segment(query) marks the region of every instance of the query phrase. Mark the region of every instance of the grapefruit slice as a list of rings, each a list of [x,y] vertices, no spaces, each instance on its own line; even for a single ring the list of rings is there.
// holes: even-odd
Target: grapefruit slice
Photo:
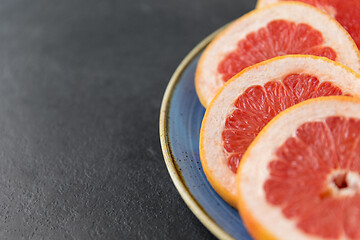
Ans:
[[[237,178],[238,206],[241,215],[250,233],[257,239],[360,239],[360,99],[342,96],[333,96],[313,99],[303,102],[288,109],[277,116],[262,130],[246,152],[239,167]]]
[[[310,4],[326,12],[337,20],[349,33],[352,37],[359,48],[360,48],[360,1],[358,0],[299,0],[294,0],[296,1],[305,3]],[[257,8],[265,7],[263,6],[281,1],[291,1],[289,0],[258,0]]]
[[[263,127],[276,115],[283,110],[305,100],[316,97],[334,95],[343,95],[360,96],[360,76],[350,69],[342,65],[327,59],[308,55],[287,55],[268,60],[248,68],[235,76],[225,84],[213,100],[206,111],[201,128],[199,145],[201,162],[206,176],[210,183],[220,196],[231,205],[236,207],[236,195],[235,178],[238,165],[247,148]]]
[[[332,17],[307,4],[299,3],[281,2],[249,13],[234,22],[215,38],[205,50],[202,55],[199,61],[196,72],[195,81],[196,91],[203,106],[207,107],[210,102],[224,83],[237,73],[249,66],[274,57],[289,54],[308,54],[326,57],[341,63],[351,68],[356,72],[360,72],[360,59],[358,49],[348,33]]]

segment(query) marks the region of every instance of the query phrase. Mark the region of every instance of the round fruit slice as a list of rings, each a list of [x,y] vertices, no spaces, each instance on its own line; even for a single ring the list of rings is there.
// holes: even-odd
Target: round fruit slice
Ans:
[[[238,202],[238,207],[242,217],[250,233],[257,239],[360,239],[360,99],[342,96],[334,96],[313,99],[303,102],[288,109],[277,116],[262,130],[246,152],[239,167],[237,178]]]
[[[204,171],[210,183],[220,196],[232,206],[236,206],[236,197],[235,176],[240,161],[247,148],[266,124],[281,111],[300,102],[316,97],[334,95],[343,95],[360,96],[360,76],[347,67],[327,59],[308,55],[287,55],[262,62],[246,69],[227,82],[212,101],[204,116],[200,134],[200,157]]]
[[[310,4],[326,12],[337,20],[350,34],[359,48],[360,48],[360,1],[358,0],[299,0],[290,0],[292,1],[296,1],[305,3]],[[257,8],[265,7],[263,6],[281,1],[291,1],[289,0],[258,0]]]
[[[274,57],[289,54],[306,54],[322,56],[341,63],[351,68],[356,72],[360,72],[360,59],[358,49],[348,33],[341,26],[341,25],[328,15],[307,4],[299,3],[281,2],[262,9],[256,10],[242,17],[234,22],[215,38],[203,53],[197,67],[195,79],[195,84],[197,93],[202,104],[207,107],[210,102],[222,85],[233,76],[245,68],[252,65]]]

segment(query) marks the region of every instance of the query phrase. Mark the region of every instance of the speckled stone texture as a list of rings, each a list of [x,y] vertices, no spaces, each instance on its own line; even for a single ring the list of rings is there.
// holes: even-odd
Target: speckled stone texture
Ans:
[[[159,143],[158,122],[161,100],[169,79],[182,58],[203,38],[219,27],[253,8],[256,0],[196,0],[171,1],[167,0],[124,0],[120,1],[96,0],[1,0],[0,5],[0,239],[214,239],[211,233],[201,224],[184,203],[171,181],[164,162]]]

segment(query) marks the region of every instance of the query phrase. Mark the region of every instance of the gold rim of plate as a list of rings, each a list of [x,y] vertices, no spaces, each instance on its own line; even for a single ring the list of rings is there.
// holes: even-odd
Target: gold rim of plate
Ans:
[[[226,232],[205,212],[201,206],[189,191],[176,167],[174,158],[171,151],[168,133],[168,117],[170,102],[174,89],[181,77],[184,71],[192,60],[205,48],[214,37],[227,26],[224,26],[207,37],[194,48],[191,51],[183,60],[177,68],[171,78],[166,89],[162,102],[160,113],[159,125],[160,139],[163,155],[168,171],[175,186],[183,199],[187,205],[194,214],[207,229],[219,239],[234,239]]]

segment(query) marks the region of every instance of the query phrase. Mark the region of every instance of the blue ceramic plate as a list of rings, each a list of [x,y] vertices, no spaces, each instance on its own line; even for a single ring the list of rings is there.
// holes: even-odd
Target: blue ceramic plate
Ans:
[[[205,110],[199,101],[195,91],[194,80],[195,71],[200,54],[204,48],[218,32],[218,31],[204,40],[189,53],[179,66],[172,77],[167,88],[163,99],[160,116],[160,136],[163,154],[170,175],[177,189],[188,206],[204,225],[216,236],[221,239],[251,239],[243,224],[243,223],[236,210],[231,207],[215,192],[207,180],[202,168],[199,156],[199,135],[201,124]]]

